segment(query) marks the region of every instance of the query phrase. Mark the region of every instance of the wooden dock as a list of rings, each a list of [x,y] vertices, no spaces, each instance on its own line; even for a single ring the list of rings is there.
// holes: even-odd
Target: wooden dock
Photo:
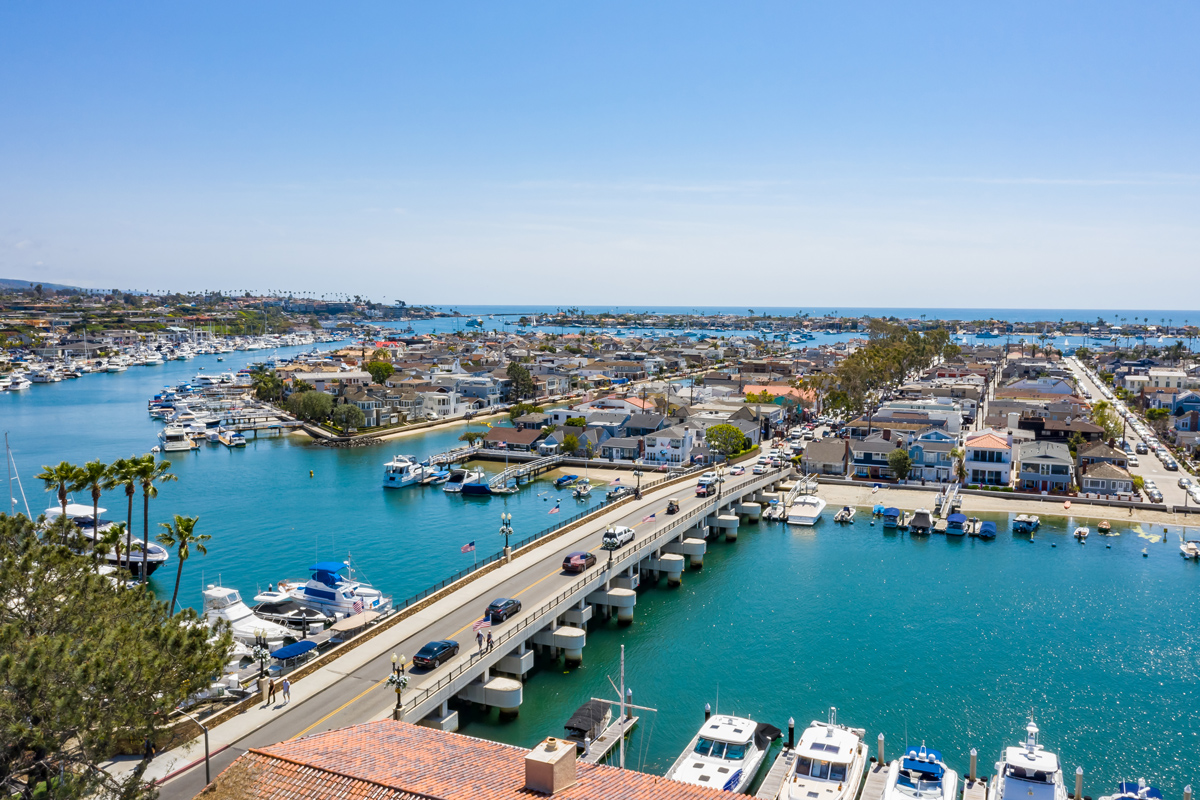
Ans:
[[[885,791],[890,764],[875,762],[869,764],[865,774],[865,781],[859,796],[859,800],[881,800]]]
[[[987,788],[986,783],[982,780],[972,781],[968,778],[964,780],[963,795],[963,800],[986,800],[987,794]]]
[[[796,756],[796,751],[785,746],[778,755],[755,796],[766,800],[777,800],[784,781],[789,773]]]
[[[948,522],[945,518],[936,520],[934,526],[933,531],[936,533],[946,533]]]
[[[622,737],[627,736],[638,723],[640,717],[635,716],[616,720],[610,724],[596,741],[591,744],[587,752],[581,759],[584,763],[595,764],[601,761],[615,748]]]

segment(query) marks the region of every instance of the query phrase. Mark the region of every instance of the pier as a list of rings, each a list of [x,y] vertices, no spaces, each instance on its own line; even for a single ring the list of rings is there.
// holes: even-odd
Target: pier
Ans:
[[[796,757],[795,749],[785,746],[777,756],[755,796],[761,800],[776,800],[779,794],[784,781],[791,770],[792,765]]]
[[[890,763],[879,761],[875,761],[867,765],[867,769],[864,772],[865,780],[858,800],[882,800],[886,786]]]
[[[506,487],[511,479],[519,482],[523,479],[530,480],[540,474],[553,468],[563,461],[565,456],[560,453],[511,466],[489,479],[489,486],[493,489]]]
[[[638,723],[640,717],[634,716],[626,716],[611,723],[595,741],[591,743],[584,755],[580,759],[583,763],[594,764],[601,762],[617,745],[621,739],[629,734]]]

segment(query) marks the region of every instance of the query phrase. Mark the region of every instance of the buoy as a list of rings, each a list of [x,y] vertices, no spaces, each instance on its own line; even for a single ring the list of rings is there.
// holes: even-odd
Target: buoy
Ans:
[[[1052,543],[1051,547],[1054,548],[1056,548],[1056,544],[1054,543]]]
[[[1111,545],[1109,544],[1110,545],[1106,545],[1106,549],[1111,549]]]
[[[313,478],[314,476],[314,471],[312,470],[310,470],[310,478]]]
[[[1142,553],[1143,557],[1146,558],[1148,557],[1148,553],[1146,548],[1143,548]]]

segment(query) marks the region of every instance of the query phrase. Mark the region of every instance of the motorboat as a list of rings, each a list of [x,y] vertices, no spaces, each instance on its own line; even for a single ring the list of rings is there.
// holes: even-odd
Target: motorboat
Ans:
[[[159,437],[162,442],[162,450],[166,452],[186,451],[196,448],[195,444],[187,430],[181,426],[169,425],[160,432]]]
[[[1015,517],[1012,526],[1013,533],[1032,533],[1040,527],[1040,520],[1038,516],[1032,515],[1020,514]]]
[[[462,493],[464,484],[477,482],[483,479],[484,473],[480,470],[476,470],[457,468],[451,470],[448,478],[443,486],[443,491],[451,493]]]
[[[851,506],[844,506],[841,510],[836,513],[834,518],[835,522],[842,523],[852,523],[856,513],[856,509]]]
[[[560,489],[573,485],[579,480],[580,476],[572,474],[564,475],[556,479],[554,483],[555,488]]]
[[[930,530],[934,527],[934,522],[930,510],[921,508],[917,508],[914,512],[909,524],[910,533],[915,534],[928,534]]]
[[[227,623],[234,640],[247,645],[257,644],[259,635],[266,637],[268,649],[274,649],[284,644],[285,640],[295,638],[294,632],[277,623],[268,621],[256,615],[242,600],[239,592],[235,589],[209,584],[203,592],[203,614],[212,626],[222,622]]]
[[[1084,525],[1076,528],[1073,534],[1075,538],[1081,541],[1081,542],[1086,540],[1090,534],[1090,529]]]
[[[1200,560],[1200,541],[1196,540],[1188,540],[1180,545],[1181,554],[1185,559]]]
[[[840,725],[836,721],[836,709],[831,708],[828,723],[814,721],[802,734],[796,748],[796,756],[789,772],[784,779],[776,800],[809,800],[815,796],[827,800],[852,800],[857,793],[868,758],[868,749],[863,740],[865,730]]]
[[[414,455],[395,455],[391,461],[385,463],[383,488],[400,488],[417,484],[425,477],[430,474],[430,468],[419,463]]]
[[[976,535],[982,539],[995,539],[997,535],[997,527],[995,522],[989,521],[977,521],[976,526]]]
[[[281,581],[278,587],[306,607],[315,609],[328,616],[344,617],[367,611],[385,612],[391,607],[392,599],[368,584],[352,579],[353,571],[347,562],[319,562],[308,568],[312,575],[305,584]],[[341,570],[347,570],[352,577],[343,577]]]
[[[439,485],[447,482],[451,473],[449,469],[444,468],[427,467],[427,476],[421,480],[422,485]]]
[[[883,794],[881,800],[956,800],[958,774],[947,767],[939,751],[929,749],[923,744],[919,747],[910,747],[902,758],[895,760],[890,764]]]
[[[1107,520],[1101,520],[1097,526],[1097,532],[1101,535],[1107,535],[1111,534],[1111,523]]]
[[[597,741],[610,724],[612,717],[612,708],[610,702],[597,699],[592,699],[583,704],[572,716],[564,726],[566,733],[565,740],[573,742],[580,751],[584,751],[589,743]]]
[[[813,526],[818,522],[823,511],[827,504],[824,499],[816,495],[802,495],[795,500],[787,510],[787,523],[804,526]]]
[[[895,528],[897,527],[901,512],[898,508],[892,507],[886,507],[883,513],[883,524],[884,528]]]
[[[1032,718],[1026,727],[1026,738],[1023,744],[1006,748],[989,783],[987,796],[992,800],[1025,800],[1030,797],[1036,800],[1067,800],[1068,796],[1064,783],[1061,765],[1056,755],[1047,751],[1036,741],[1039,731]]]
[[[877,503],[872,507],[872,517],[881,517],[887,509],[883,504]]]
[[[464,482],[462,486],[462,494],[466,495],[485,496],[492,494],[492,489],[489,481],[485,474],[480,471],[478,479],[472,481]]]
[[[959,537],[967,535],[966,527],[969,521],[966,516],[960,513],[955,513],[949,515],[946,519],[947,524],[945,532],[947,536],[955,536]]]
[[[779,728],[745,718],[722,715],[714,715],[707,718],[696,735],[665,775],[667,779],[699,786],[739,793],[749,786],[756,776],[764,760],[772,740],[780,735]]]
[[[134,575],[141,575],[144,560],[147,575],[152,575],[156,570],[170,559],[169,551],[153,541],[143,544],[141,537],[130,534],[130,542],[134,548],[132,554],[125,551],[125,542],[121,542],[122,552],[119,561],[115,550],[106,554],[105,560],[108,566],[124,568]],[[83,538],[87,540],[90,548],[97,538],[97,531],[103,533],[114,525],[113,521],[101,518],[93,519],[93,506],[77,503],[68,503],[66,507],[67,516],[79,529]],[[51,523],[63,514],[62,506],[55,505],[45,510],[46,522]],[[98,506],[95,510],[98,516],[104,514],[106,509]]]
[[[1161,792],[1157,787],[1147,784],[1145,779],[1139,779],[1136,783],[1129,781],[1122,781],[1118,783],[1117,790],[1113,794],[1102,796],[1098,800],[1162,800],[1163,796]]]
[[[582,482],[574,488],[573,493],[574,499],[583,500],[591,496],[592,488],[589,482]]]
[[[252,610],[259,618],[293,629],[303,630],[307,627],[310,632],[318,631],[331,621],[329,616],[317,609],[303,605],[285,591],[269,588],[266,592],[261,592],[252,599],[256,604]]]

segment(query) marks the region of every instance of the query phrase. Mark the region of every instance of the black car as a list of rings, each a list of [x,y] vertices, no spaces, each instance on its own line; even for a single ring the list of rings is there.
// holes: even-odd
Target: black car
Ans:
[[[582,572],[596,564],[596,556],[589,552],[580,551],[568,554],[564,560],[562,567],[564,571],[577,573]]]
[[[521,611],[522,605],[519,600],[507,598],[499,598],[490,603],[485,613],[493,624],[497,624],[506,620]]]
[[[459,643],[452,640],[440,640],[427,643],[413,658],[413,665],[429,669],[435,668],[459,653]]]
[[[1148,449],[1147,445],[1142,442],[1138,442],[1135,448],[1136,454],[1141,455],[1148,453]]]

